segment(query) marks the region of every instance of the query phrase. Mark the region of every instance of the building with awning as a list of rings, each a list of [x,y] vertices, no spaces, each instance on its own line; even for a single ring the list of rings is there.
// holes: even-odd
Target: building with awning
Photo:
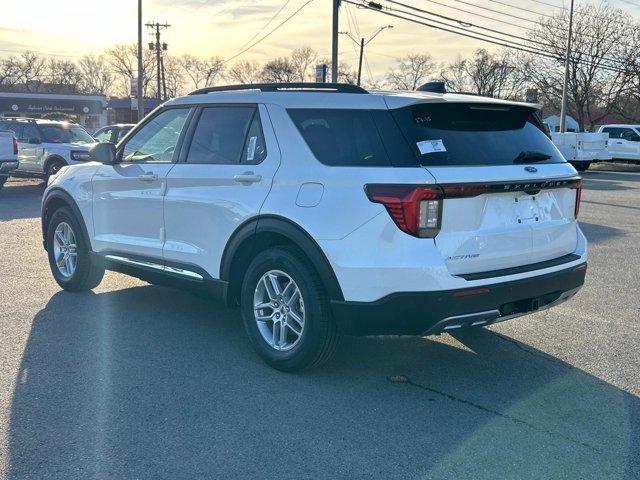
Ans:
[[[0,92],[0,116],[40,118],[56,113],[65,114],[75,119],[75,121],[91,132],[107,124],[107,97],[102,95],[62,94]]]

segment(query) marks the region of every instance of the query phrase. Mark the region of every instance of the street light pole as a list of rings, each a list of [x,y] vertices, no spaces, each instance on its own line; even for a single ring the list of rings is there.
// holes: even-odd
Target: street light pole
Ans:
[[[573,21],[574,5],[574,0],[571,0],[570,8],[569,21],[568,35],[565,60],[565,68],[563,84],[560,118],[560,133],[565,133],[566,129],[566,113],[567,107],[568,85],[569,70],[570,62]]]
[[[138,43],[137,50],[138,72],[137,98],[138,116],[138,122],[144,117],[144,94],[143,90],[144,84],[143,58],[142,35],[142,0],[138,0]]]
[[[357,85],[360,86],[361,84],[361,78],[362,66],[364,50],[365,43],[365,39],[361,38],[360,44],[359,65],[358,70]]]

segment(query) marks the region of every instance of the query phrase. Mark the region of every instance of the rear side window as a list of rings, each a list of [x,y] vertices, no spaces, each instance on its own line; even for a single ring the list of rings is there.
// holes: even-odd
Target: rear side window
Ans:
[[[187,157],[187,163],[208,164],[238,164],[243,156],[243,149],[249,128],[253,119],[256,108],[252,106],[218,106],[214,107],[207,107],[203,109],[194,132]],[[252,159],[246,163],[254,163],[257,140],[252,156],[247,157]]]
[[[289,109],[288,113],[315,157],[323,164],[331,166],[390,166],[390,160],[380,135],[375,117],[380,114],[389,114],[384,111],[347,109]]]
[[[535,115],[535,110],[527,106],[466,103],[431,103],[419,104],[391,111],[399,126],[414,152],[418,163],[425,166],[492,165],[507,165],[517,163],[560,163],[566,161],[546,134],[542,125]]]

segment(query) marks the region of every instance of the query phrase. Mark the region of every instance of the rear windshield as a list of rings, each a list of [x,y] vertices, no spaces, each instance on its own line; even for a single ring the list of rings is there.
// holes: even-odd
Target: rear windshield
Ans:
[[[535,115],[535,111],[531,107],[488,104],[436,103],[434,104],[420,104],[391,111],[397,123],[415,154],[419,164],[427,166],[434,165],[446,166],[471,165],[507,165],[517,163],[555,163],[566,162],[546,134],[544,128]]]

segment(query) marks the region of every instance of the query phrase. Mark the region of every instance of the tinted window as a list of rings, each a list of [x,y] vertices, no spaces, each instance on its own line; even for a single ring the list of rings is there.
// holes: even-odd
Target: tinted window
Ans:
[[[41,134],[37,127],[31,123],[26,123],[23,128],[21,136],[22,136],[21,141],[26,142],[31,140],[35,140],[42,141]]]
[[[255,110],[254,107],[232,107],[208,107],[203,109],[193,136],[187,157],[187,162],[205,164],[237,164],[240,160],[246,135]]]
[[[132,128],[133,127],[124,127],[120,129],[117,135],[116,141],[118,141],[122,139]]]
[[[315,157],[323,164],[333,166],[390,166],[390,161],[381,138],[374,118],[379,115],[385,115],[384,111],[344,109],[289,109],[288,113]]]
[[[267,150],[260,119],[259,111],[256,109],[247,133],[242,154],[241,163],[248,164],[259,164],[266,158]]]
[[[42,133],[43,141],[49,143],[59,143],[82,144],[94,143],[94,140],[82,127],[75,125],[40,124],[40,129]]]
[[[636,141],[640,140],[638,134],[634,131],[630,129],[622,129],[622,133],[620,138],[630,141]]]
[[[9,131],[13,132],[14,136],[21,141],[22,137],[23,126],[17,122],[3,121],[5,122],[0,122],[0,130]]]
[[[535,157],[535,162],[555,163],[566,162],[545,133],[541,124],[530,107],[492,104],[433,103],[415,105],[391,111],[414,151],[420,165],[504,165],[513,164],[516,158],[524,156]]]
[[[603,129],[603,132],[608,133],[609,133],[609,138],[613,139],[614,138],[620,138],[621,130],[622,129],[612,127],[608,127]]]
[[[146,123],[127,141],[122,151],[122,162],[143,162],[166,163],[172,161],[175,148],[189,113],[189,108],[173,108],[162,111]]]

